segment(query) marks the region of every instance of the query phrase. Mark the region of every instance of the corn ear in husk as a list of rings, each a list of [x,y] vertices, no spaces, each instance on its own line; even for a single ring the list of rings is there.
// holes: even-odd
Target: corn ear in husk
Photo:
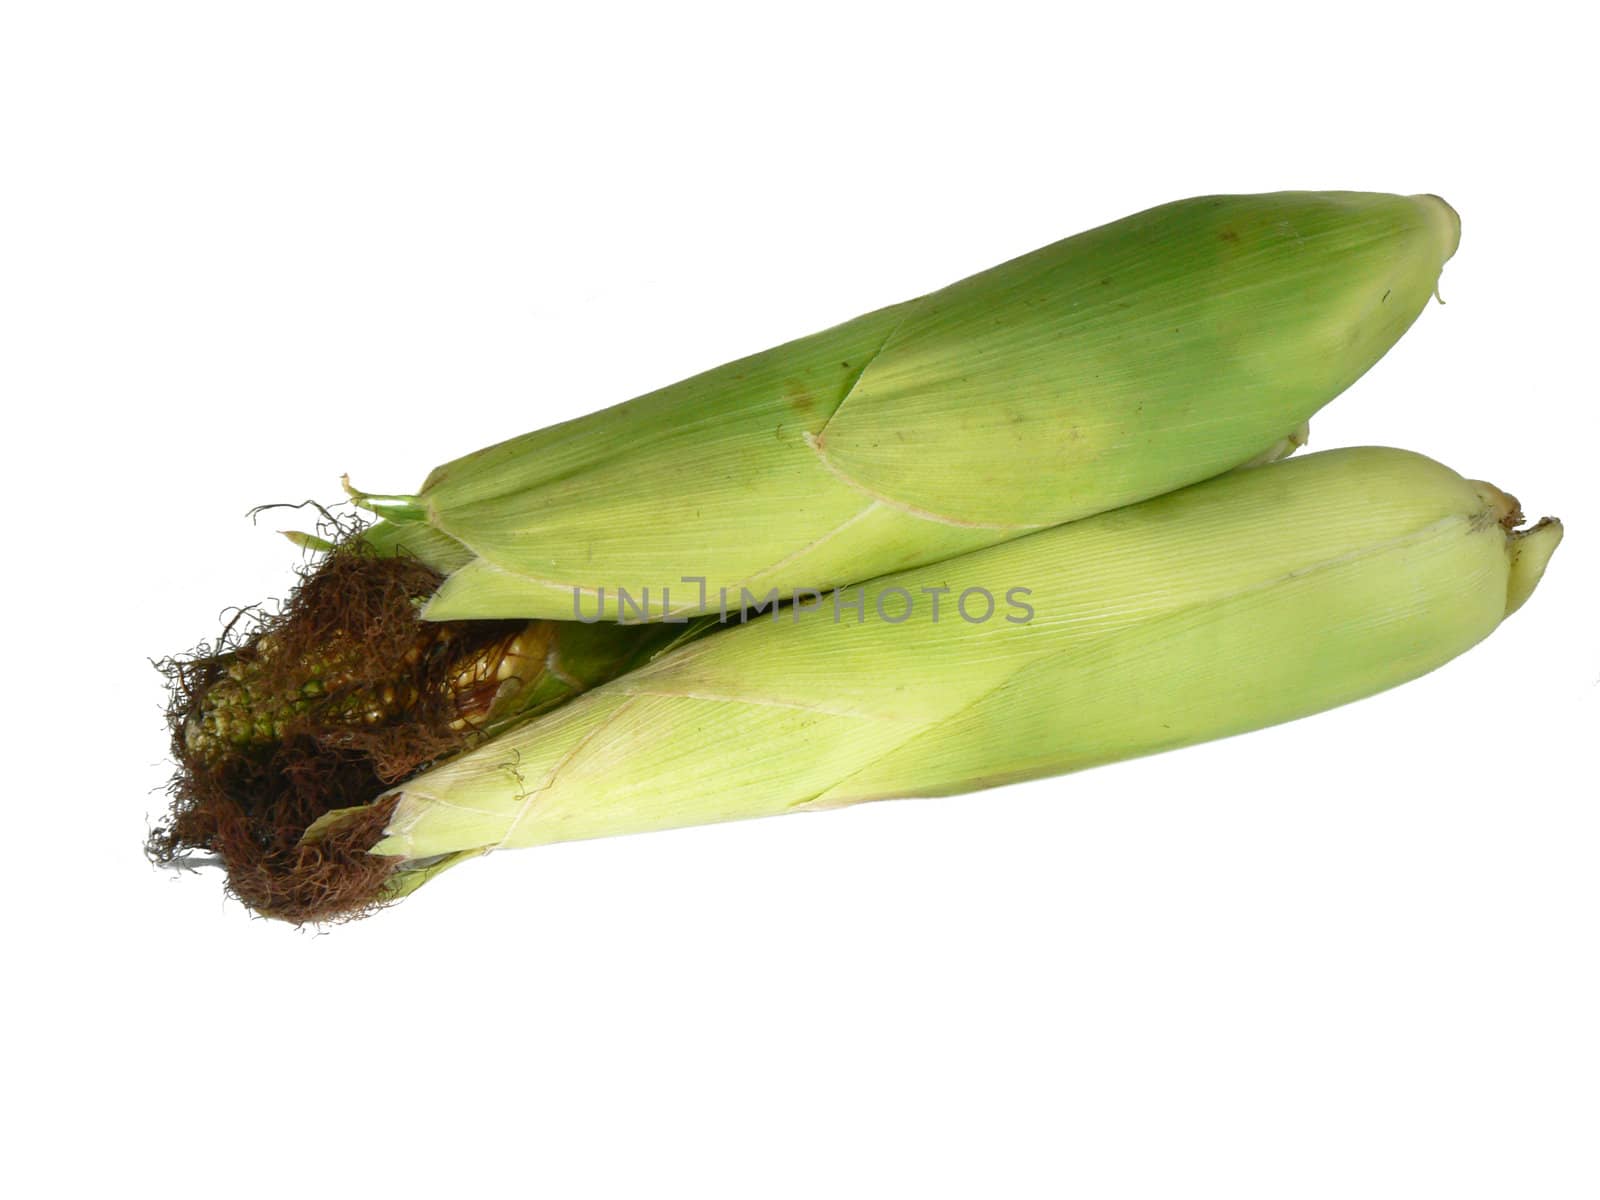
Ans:
[[[1562,533],[1554,520],[1523,529],[1514,499],[1410,452],[1362,447],[1244,469],[1154,500],[867,584],[813,606],[707,636],[402,784],[377,802],[390,817],[372,853],[396,858],[388,894],[401,895],[448,865],[481,852],[901,797],[958,792],[1079,769],[1252,730],[1352,701],[1427,673],[1477,643],[1529,597]],[[995,599],[995,613],[979,622],[983,593]]]
[[[1158,207],[1041,249],[935,292],[701,374],[618,406],[493,446],[437,468],[415,495],[351,494],[387,519],[370,536],[400,544],[449,576],[424,611],[430,620],[526,617],[643,620],[717,611],[723,600],[829,587],[947,558],[1176,489],[1265,455],[1374,364],[1418,317],[1460,237],[1457,215],[1438,197],[1306,192],[1196,198]]]

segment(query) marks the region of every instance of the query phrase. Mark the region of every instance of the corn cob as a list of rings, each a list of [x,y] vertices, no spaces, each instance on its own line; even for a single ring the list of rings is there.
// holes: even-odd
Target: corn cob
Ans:
[[[369,536],[384,545],[399,541],[448,577],[424,611],[429,620],[529,617],[642,620],[716,611],[728,602],[830,587],[959,554],[1176,489],[1264,455],[1376,362],[1418,316],[1460,238],[1457,215],[1440,199],[1344,192],[1205,197],[1168,204],[1063,241],[922,297],[724,366],[607,410],[505,442],[438,467],[415,495],[350,494],[385,520]]]
[[[169,663],[179,694],[181,756],[197,764],[216,764],[233,755],[261,753],[299,734],[347,747],[380,739],[393,727],[429,721],[447,744],[494,730],[504,722],[547,709],[642,662],[685,634],[681,627],[624,627],[538,619],[425,623],[416,619],[416,608],[439,583],[439,574],[396,546],[322,544],[328,555],[315,569],[305,572],[282,612],[259,617],[246,636],[223,638],[230,646]]]
[[[368,735],[414,719],[420,710],[437,707],[442,719],[438,733],[449,738],[490,731],[506,721],[542,711],[616,675],[663,646],[666,627],[625,627],[538,620],[417,624],[415,634],[376,677],[372,652],[336,630],[314,655],[282,663],[277,635],[268,633],[241,648],[206,661],[212,676],[203,685],[194,680],[195,702],[184,723],[184,747],[195,760],[214,763],[230,755],[264,750],[299,732],[310,732],[351,746]]]
[[[380,812],[388,823],[371,856],[393,856],[386,895],[401,895],[455,862],[491,850],[827,807],[880,798],[954,793],[1088,767],[1280,723],[1362,697],[1429,672],[1484,638],[1530,595],[1562,533],[1553,519],[1523,530],[1515,499],[1410,452],[1362,447],[1232,472],[1167,496],[868,584],[689,644],[475,750],[407,781],[365,808],[331,813],[305,835],[311,843]],[[1001,606],[982,621],[980,592]]]

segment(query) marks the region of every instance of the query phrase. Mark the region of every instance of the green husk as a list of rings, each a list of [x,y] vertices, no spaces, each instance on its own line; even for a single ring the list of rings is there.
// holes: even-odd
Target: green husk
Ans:
[[[1070,771],[1284,722],[1371,694],[1433,670],[1486,636],[1531,593],[1562,533],[1550,519],[1524,530],[1515,499],[1408,451],[1367,448],[1331,452],[1233,472],[1170,495],[864,586],[866,620],[857,623],[852,604],[838,623],[827,608],[763,619],[686,645],[377,798],[388,821],[371,854],[394,858],[387,894],[402,895],[446,866],[484,851],[812,809],[888,797],[944,794]],[[969,623],[952,606],[974,587],[997,598],[995,618]],[[942,589],[943,616],[934,620],[927,589]],[[885,621],[903,608],[902,593],[915,600],[909,620]],[[1032,619],[1013,622],[1018,587]],[[362,813],[330,816],[334,826]]]
[[[1204,197],[1162,206],[1055,244],[924,296],[730,364],[603,411],[502,443],[438,467],[416,495],[351,494],[386,519],[369,536],[387,545],[398,541],[449,576],[424,612],[432,620],[520,617],[639,619],[716,611],[722,598],[821,589],[960,554],[1172,490],[1259,457],[1372,366],[1420,314],[1460,236],[1457,215],[1439,198],[1336,192]]]

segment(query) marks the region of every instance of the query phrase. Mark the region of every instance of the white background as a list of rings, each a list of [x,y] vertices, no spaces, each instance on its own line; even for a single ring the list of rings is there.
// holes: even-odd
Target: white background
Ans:
[[[10,4],[0,27],[0,373],[5,419],[7,736],[4,778],[8,1179],[30,1191],[197,1195],[875,1196],[1592,1197],[1600,1187],[1595,738],[1600,729],[1592,44],[1552,6],[1252,5],[627,5],[75,4]],[[147,663],[211,632],[222,607],[282,592],[295,552],[242,514],[258,503],[334,497],[341,471],[370,488],[407,490],[436,462],[925,290],[1094,224],[1185,194],[1287,188],[1440,192],[1463,214],[1463,242],[1434,305],[1390,357],[1314,422],[1314,447],[1377,441],[1419,449],[1567,520],[1569,535],[1538,595],[1491,640],[1433,676],[1347,709],[1220,744],[999,792],[500,855],[452,874],[393,911],[322,936],[248,918],[210,874],[173,878],[139,855],[166,774],[161,685]]]

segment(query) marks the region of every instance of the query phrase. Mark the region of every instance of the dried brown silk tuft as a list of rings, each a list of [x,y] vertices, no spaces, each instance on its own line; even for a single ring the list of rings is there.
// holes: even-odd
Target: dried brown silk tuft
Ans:
[[[305,573],[279,612],[241,611],[216,642],[159,664],[170,686],[168,718],[177,770],[170,785],[171,811],[149,838],[146,850],[157,862],[174,863],[197,851],[216,855],[227,870],[229,891],[259,914],[298,923],[349,919],[381,906],[397,860],[366,853],[381,835],[393,803],[374,805],[312,844],[301,841],[308,826],[331,810],[368,805],[384,790],[465,745],[495,697],[495,681],[473,668],[495,660],[527,625],[514,621],[427,623],[417,617],[417,601],[436,590],[441,576],[413,558],[376,556],[349,539]]]

